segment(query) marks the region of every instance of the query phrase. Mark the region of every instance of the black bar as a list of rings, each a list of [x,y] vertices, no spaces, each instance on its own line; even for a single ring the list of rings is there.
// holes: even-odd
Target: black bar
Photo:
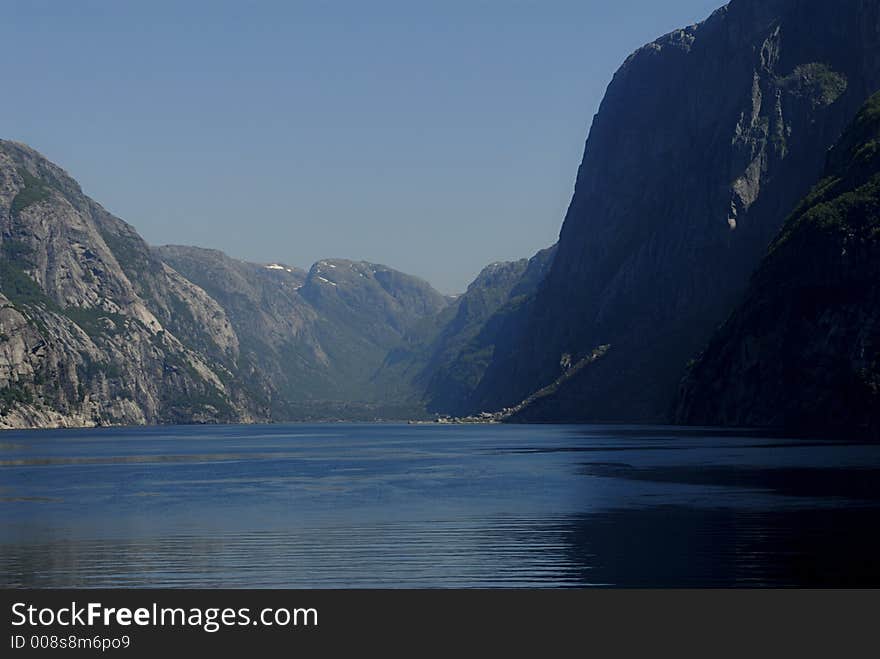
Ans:
[[[91,638],[91,648],[78,645],[83,653],[122,656],[202,656],[216,652],[226,656],[291,656],[291,651],[333,656],[381,652],[413,656],[440,651],[457,656],[470,656],[477,646],[497,653],[533,654],[537,656],[647,656],[686,652],[705,657],[724,656],[750,657],[772,652],[777,656],[792,656],[796,651],[833,657],[875,652],[879,591],[751,590],[747,591],[685,590],[444,590],[422,591],[360,590],[62,590],[47,591],[7,590],[2,595],[6,635],[0,656],[47,655],[68,656],[72,650],[57,645]],[[145,609],[150,612],[168,608],[197,609],[201,624],[119,625],[112,611],[109,626],[100,617],[91,625],[16,625],[28,605],[35,608],[69,609],[73,601],[80,607],[99,602],[101,615],[110,608]],[[316,615],[300,616],[298,625],[234,624],[206,631],[208,616],[218,622],[221,609],[245,609],[252,618],[270,607],[269,622],[277,609],[313,609]],[[114,647],[113,643],[127,635],[129,647]]]

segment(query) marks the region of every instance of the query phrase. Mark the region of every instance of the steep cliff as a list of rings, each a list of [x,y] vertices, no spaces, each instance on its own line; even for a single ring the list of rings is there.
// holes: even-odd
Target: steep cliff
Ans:
[[[0,140],[0,372],[0,427],[203,421],[249,421],[262,417],[262,411],[249,397],[233,374],[240,346],[222,308],[205,293],[155,258],[134,230],[89,199],[66,173],[25,145]]]
[[[831,3],[821,0],[735,0],[702,23],[672,33],[634,52],[617,72],[594,119],[552,267],[536,294],[505,320],[491,363],[469,403],[470,411],[498,410],[557,380],[567,363],[591,354],[598,346],[609,346],[606,353],[517,417],[522,421],[571,420],[666,421],[687,360],[702,347],[742,293],[751,274],[788,213],[821,173],[826,152],[864,101],[880,84],[880,0],[865,0]]]
[[[677,420],[683,423],[774,426],[797,432],[830,433],[837,437],[867,436],[880,437],[880,93],[869,100],[828,158],[825,175],[790,216],[751,281],[741,304],[717,333],[685,379],[677,409]]]

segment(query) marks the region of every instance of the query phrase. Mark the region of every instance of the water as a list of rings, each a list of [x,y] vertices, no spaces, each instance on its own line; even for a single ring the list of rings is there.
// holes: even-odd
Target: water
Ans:
[[[325,424],[319,425],[228,426],[5,432],[0,435],[0,587],[404,587],[880,585],[880,446],[855,443],[784,440],[744,432],[658,427],[572,426],[422,426]]]

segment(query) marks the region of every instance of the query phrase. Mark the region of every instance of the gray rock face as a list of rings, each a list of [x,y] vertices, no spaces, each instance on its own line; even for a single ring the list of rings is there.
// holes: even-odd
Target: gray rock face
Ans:
[[[222,308],[198,288],[153,257],[148,248],[132,228],[83,195],[78,185],[64,172],[24,145],[0,140],[0,348],[0,427],[85,425],[195,421],[249,421],[263,417],[232,375],[240,347]]]
[[[675,419],[681,423],[776,427],[798,433],[819,433],[832,438],[880,437],[880,148],[880,94],[873,96],[837,146],[830,152],[825,176],[791,215],[752,280],[741,302],[716,334],[703,354],[694,362],[682,386]]]
[[[617,72],[595,117],[552,268],[534,298],[508,319],[491,362],[470,403],[470,411],[497,410],[519,401],[560,377],[562,355],[578,360],[599,346],[610,345],[606,355],[565,382],[553,396],[527,408],[520,420],[666,421],[687,360],[699,351],[736,301],[785,216],[822,171],[825,154],[862,103],[880,84],[880,2],[873,0],[832,3],[816,0],[735,0],[700,24],[674,32],[634,52]]]

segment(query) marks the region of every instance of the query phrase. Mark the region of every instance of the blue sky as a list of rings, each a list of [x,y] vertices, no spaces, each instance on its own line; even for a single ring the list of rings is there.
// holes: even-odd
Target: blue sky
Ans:
[[[256,261],[281,261],[304,267],[321,258],[338,257],[376,261],[424,277],[444,292],[458,292],[489,262],[526,257],[556,240],[571,193],[591,119],[615,70],[631,51],[665,32],[704,19],[722,0],[507,0],[215,2],[2,0],[4,21],[0,34],[5,86],[0,111],[0,137],[26,142],[66,169],[94,199],[136,227],[149,242],[191,244],[221,249],[233,256]]]

